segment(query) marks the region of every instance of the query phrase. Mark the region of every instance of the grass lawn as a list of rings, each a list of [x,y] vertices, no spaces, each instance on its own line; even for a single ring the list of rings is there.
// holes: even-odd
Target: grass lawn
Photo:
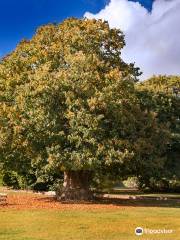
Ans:
[[[87,211],[83,210],[36,210],[28,210],[0,209],[0,240],[82,240],[130,240],[137,239],[152,240],[156,239],[179,240],[180,232],[180,209],[168,207],[125,207],[115,209],[96,209]],[[134,229],[138,226],[153,229],[174,229],[174,234],[166,234],[135,236]]]
[[[104,201],[96,203],[63,204],[56,201],[51,197],[32,193],[16,192],[8,191],[8,205],[0,207],[0,240],[134,240],[138,239],[145,240],[180,240],[180,201],[176,200],[168,201],[146,200],[127,200],[115,201],[109,200],[109,202]],[[136,236],[134,232],[136,227],[139,227],[151,229],[172,229],[174,233],[168,234],[145,234],[141,236]]]

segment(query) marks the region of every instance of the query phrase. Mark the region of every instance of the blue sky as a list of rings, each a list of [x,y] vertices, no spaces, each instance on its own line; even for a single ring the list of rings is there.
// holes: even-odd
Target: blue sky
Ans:
[[[0,56],[2,56],[13,50],[16,46],[19,41],[24,38],[31,38],[35,31],[38,26],[51,22],[60,22],[64,19],[71,16],[78,17],[82,17],[86,11],[87,12],[96,13],[103,9],[108,2],[108,0],[0,0]],[[147,8],[150,9],[152,4],[152,0],[139,0],[139,2]],[[133,0],[131,1],[137,1]]]

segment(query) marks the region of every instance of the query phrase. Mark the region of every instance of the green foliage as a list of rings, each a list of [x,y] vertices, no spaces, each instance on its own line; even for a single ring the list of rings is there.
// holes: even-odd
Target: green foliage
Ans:
[[[156,192],[166,192],[170,193],[171,192],[176,193],[174,192],[180,193],[180,180],[176,178],[172,179],[163,178],[159,179],[156,179],[152,177],[150,180],[150,183],[147,189],[146,189],[147,191]]]
[[[7,172],[3,175],[2,182],[3,180],[3,185],[7,186],[12,187],[15,189],[19,189],[20,187],[18,176],[16,172],[12,171],[11,172]]]
[[[162,93],[168,95],[176,95],[176,90],[180,90],[180,76],[172,76],[161,75],[157,76],[154,76],[151,78],[143,82],[139,83],[138,82],[138,86],[142,89],[147,90],[151,92],[158,93]]]
[[[159,172],[159,176],[154,176],[155,179],[159,179],[158,182],[163,176],[166,180],[167,178],[166,182],[175,177],[180,178],[180,117],[180,100],[179,96],[180,86],[180,77],[176,76],[156,76],[144,82],[137,85],[139,97],[141,100],[141,105],[144,111],[150,111],[154,113],[159,123],[163,125],[169,133],[169,142],[164,155],[166,159],[164,163],[164,167],[162,172]]]
[[[58,184],[62,181],[63,177],[61,173],[60,172],[56,173],[52,171],[45,174],[39,173],[39,177],[36,176],[34,172],[34,174],[29,174],[27,171],[27,174],[23,176],[24,175],[19,175],[18,172],[8,170],[4,169],[2,175],[2,185],[14,188],[15,189],[31,189],[36,191],[40,191],[55,190]]]
[[[123,181],[124,186],[128,188],[135,188],[133,189],[138,188],[138,178],[136,177],[128,177],[127,179]]]
[[[127,176],[127,174],[146,175],[148,179],[155,170],[158,175],[159,169],[163,168],[163,153],[168,142],[168,136],[165,130],[161,127],[152,113],[143,110],[133,84],[137,81],[139,73],[133,64],[125,64],[121,58],[121,51],[124,44],[124,37],[121,31],[116,29],[110,29],[108,23],[100,20],[76,19],[69,19],[58,25],[49,25],[39,28],[35,36],[29,41],[22,41],[14,51],[0,62],[0,121],[1,125],[0,134],[0,150],[3,163],[5,169],[12,169],[21,176],[31,173],[35,174],[38,183],[52,171],[77,170],[90,170],[109,175],[111,179]]]
[[[0,188],[3,184],[2,175],[0,173]]]

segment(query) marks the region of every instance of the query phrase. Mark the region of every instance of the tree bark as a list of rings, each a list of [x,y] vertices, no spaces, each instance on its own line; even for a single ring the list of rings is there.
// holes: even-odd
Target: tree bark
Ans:
[[[80,171],[65,171],[64,174],[64,180],[63,187],[61,190],[57,192],[57,198],[60,200],[68,201],[69,200],[77,201],[82,200],[92,200],[93,196],[93,195],[90,189],[90,184],[92,177],[92,172],[87,170],[82,170]]]

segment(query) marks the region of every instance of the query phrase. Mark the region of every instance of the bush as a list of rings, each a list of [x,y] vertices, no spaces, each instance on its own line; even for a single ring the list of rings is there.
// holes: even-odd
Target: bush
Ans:
[[[8,169],[3,169],[2,172],[2,181],[4,186],[12,187],[14,189],[31,189],[37,191],[42,191],[55,190],[60,180],[61,182],[63,178],[63,174],[60,172],[49,171],[45,173],[43,172],[45,171],[39,172],[35,169],[31,169],[31,171],[24,172],[22,173],[21,171],[21,174],[15,171],[12,171]]]
[[[48,191],[49,189],[49,187],[47,183],[45,182],[37,182],[31,186],[33,190],[38,191]]]
[[[1,178],[3,178],[1,174],[0,175],[0,186],[4,185],[3,184],[3,179]]]
[[[20,185],[18,179],[18,174],[16,172],[12,171],[7,171],[9,172],[5,172],[3,175],[2,182],[3,180],[3,185],[5,186],[12,187],[14,189],[20,189]]]
[[[127,180],[123,181],[124,186],[128,188],[138,188],[138,181],[137,177],[129,177]]]
[[[171,179],[163,178],[158,180],[153,178],[151,178],[149,182],[149,185],[147,186],[143,189],[144,191],[159,192],[166,192],[171,193],[169,192],[176,193],[180,193],[180,179],[174,178],[175,179]]]
[[[170,187],[170,191],[173,192],[180,193],[180,179],[173,179],[175,180],[170,180],[169,183]]]
[[[53,184],[49,186],[49,190],[52,191],[56,191],[61,188],[63,187],[63,179],[56,179]]]

